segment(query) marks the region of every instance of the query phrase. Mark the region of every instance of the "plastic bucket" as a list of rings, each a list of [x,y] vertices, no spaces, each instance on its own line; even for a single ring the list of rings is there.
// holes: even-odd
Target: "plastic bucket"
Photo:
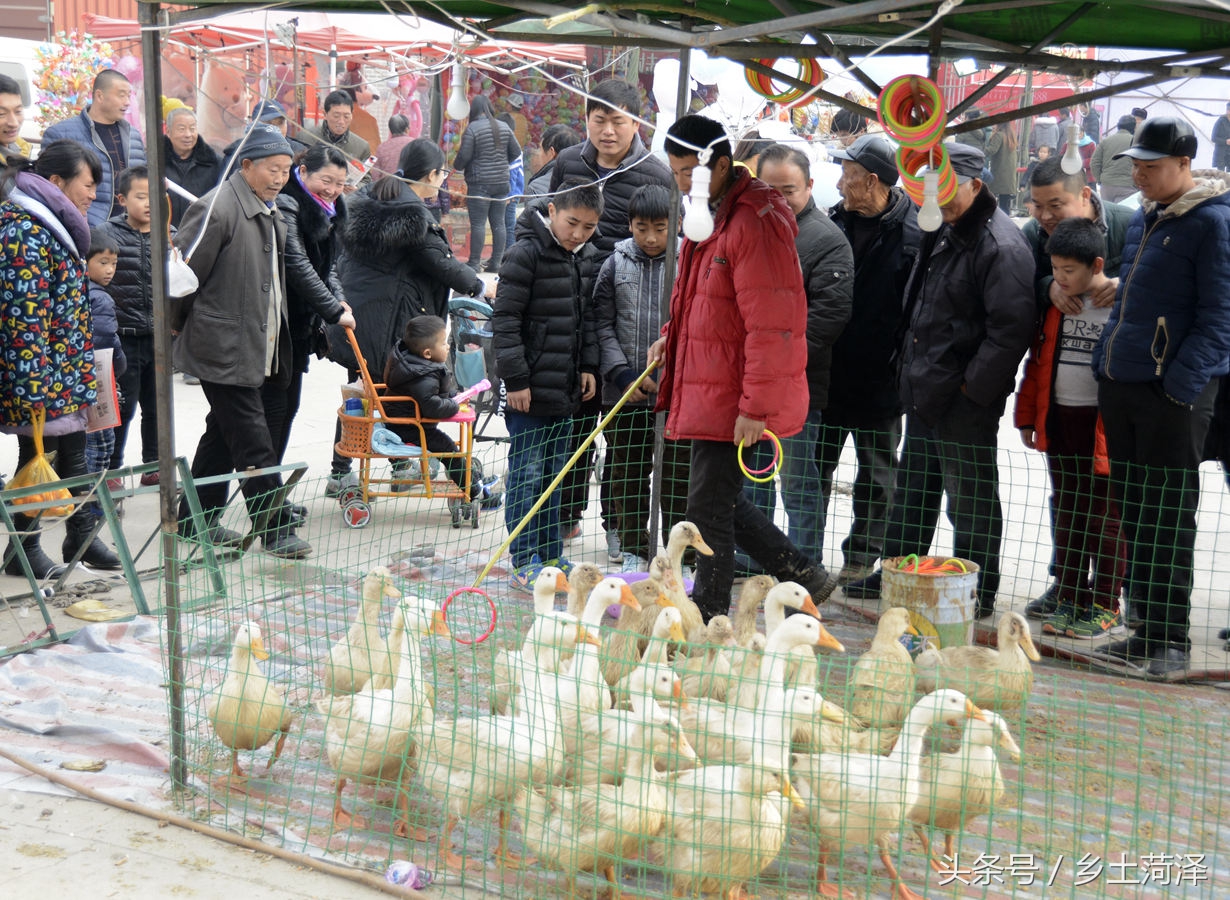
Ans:
[[[915,562],[914,556],[885,560],[882,565],[881,612],[893,607],[903,607],[910,611],[911,623],[931,646],[946,647],[972,644],[974,632],[978,566],[967,560],[954,560],[966,571],[948,572],[925,572],[906,571],[901,568],[903,561]],[[944,558],[933,558],[945,563]]]

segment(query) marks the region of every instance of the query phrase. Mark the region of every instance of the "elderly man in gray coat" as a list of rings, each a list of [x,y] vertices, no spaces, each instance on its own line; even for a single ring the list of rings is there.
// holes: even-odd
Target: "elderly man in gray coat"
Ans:
[[[178,333],[174,353],[176,367],[198,377],[211,410],[191,467],[194,479],[278,464],[264,413],[260,390],[267,380],[289,384],[292,356],[287,314],[284,257],[286,228],[273,203],[290,175],[292,149],[278,129],[257,123],[239,151],[240,170],[187,209],[175,240],[200,282],[196,294],[176,301],[172,322]],[[262,536],[265,551],[283,558],[304,558],[312,548],[294,533],[294,517],[284,504],[277,505]],[[236,545],[242,536],[216,524],[227,498],[226,482],[198,488],[209,540],[218,545]],[[252,476],[241,483],[253,522],[265,511],[282,484],[279,475]],[[195,534],[187,502],[181,502],[179,513],[182,533]]]

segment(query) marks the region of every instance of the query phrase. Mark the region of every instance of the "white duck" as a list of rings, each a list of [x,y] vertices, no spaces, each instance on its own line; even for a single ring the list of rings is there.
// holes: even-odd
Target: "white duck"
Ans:
[[[882,613],[870,647],[857,661],[850,675],[851,694],[848,710],[864,727],[898,729],[913,705],[915,690],[915,670],[912,658],[899,639],[906,633],[919,634],[911,624],[909,610],[894,606]]]
[[[369,683],[357,693],[338,697],[324,696],[317,701],[317,709],[325,718],[325,751],[336,776],[333,828],[366,827],[363,820],[348,813],[341,804],[341,794],[349,779],[403,779],[403,765],[413,765],[412,730],[423,709],[427,707],[419,639],[426,634],[450,636],[441,612],[423,600],[411,597],[403,600],[395,614],[401,619],[399,631],[402,637],[395,680],[392,688],[378,689]],[[400,814],[394,833],[405,837],[409,832],[405,816],[404,793],[398,790],[398,802]]]
[[[895,900],[920,900],[919,896],[905,885],[891,859],[891,835],[905,820],[906,813],[916,804],[920,791],[920,759],[926,731],[940,722],[957,725],[969,717],[981,717],[983,713],[958,691],[940,690],[920,700],[910,712],[893,752],[887,756],[858,753],[795,754],[791,770],[796,787],[807,803],[808,822],[820,841],[820,860],[817,872],[817,891],[823,896],[841,896],[836,887],[827,881],[826,867],[828,850],[835,845],[877,844],[882,861],[893,882]]]
[[[776,858],[786,838],[786,798],[801,808],[802,802],[785,773],[787,737],[780,725],[781,710],[787,699],[779,686],[766,691],[755,732],[759,738],[751,764],[743,765],[706,766],[683,773],[671,784],[667,816],[661,843],[666,871],[672,879],[675,897],[694,891],[723,893],[728,899],[741,896],[742,885],[762,871]]]
[[[629,632],[643,641],[651,634],[653,623],[662,607],[655,601],[659,592],[665,593],[682,614],[685,634],[705,621],[699,609],[686,593],[682,568],[682,559],[689,545],[703,555],[710,556],[713,552],[693,523],[682,520],[671,529],[664,554],[658,554],[651,563],[650,572],[658,577],[658,585],[652,579],[636,583],[632,588],[642,606],[642,613],[634,616],[624,614],[620,616],[619,630]]]
[[[1026,703],[1032,690],[1033,677],[1031,663],[1040,660],[1026,619],[1017,612],[1006,612],[1000,618],[997,630],[997,649],[977,646],[958,646],[923,651],[915,661],[918,689],[927,692],[943,687],[963,691],[978,706],[1001,711],[1013,711]]]
[[[769,642],[785,623],[796,618],[813,617],[814,622],[820,620],[819,612],[808,592],[795,582],[781,582],[770,587],[763,597],[765,625],[764,635]],[[755,709],[768,683],[761,676],[767,672],[760,657],[749,645],[740,663],[732,667],[732,680],[738,684],[730,703],[749,709]],[[783,651],[789,658],[783,662],[779,684],[815,687],[819,680],[813,651],[809,645],[795,645]],[[840,644],[830,637],[829,641],[818,645],[831,649],[843,649]],[[787,619],[787,608],[807,616],[793,616]]]
[[[610,709],[583,716],[578,723],[583,735],[578,752],[570,757],[565,779],[569,784],[589,785],[601,783],[615,783],[626,768],[628,750],[641,723],[647,720],[663,723],[672,719],[659,703],[674,701],[687,704],[680,680],[668,667],[644,661],[629,677],[629,702],[632,710]],[[661,755],[669,753],[673,747],[663,744],[654,746],[655,753]],[[689,746],[682,756],[686,760],[695,760],[696,756]],[[666,733],[662,728],[654,732],[655,738],[663,738]]]
[[[246,778],[238,763],[238,751],[259,749],[267,744],[275,734],[279,736],[273,752],[266,766],[268,772],[279,758],[285,744],[293,717],[282,690],[271,682],[260,670],[255,661],[268,659],[260,627],[250,621],[236,630],[227,674],[216,692],[206,699],[206,712],[214,730],[224,745],[231,749],[232,761],[231,774],[238,779]]]
[[[331,648],[325,670],[325,691],[335,695],[353,693],[364,687],[376,671],[381,656],[386,656],[389,650],[379,631],[379,617],[384,597],[399,599],[402,595],[387,567],[377,565],[363,578],[360,602],[355,619],[344,636]],[[392,665],[386,660],[385,666],[391,673]]]
[[[509,716],[443,718],[426,709],[415,731],[420,753],[419,777],[425,789],[445,804],[447,817],[439,838],[439,859],[442,866],[453,871],[482,866],[450,850],[450,837],[458,822],[493,804],[499,804],[499,837],[495,858],[504,865],[518,865],[523,860],[506,850],[507,815],[504,804],[523,789],[553,780],[565,761],[558,717],[558,693],[566,691],[571,675],[550,673],[537,663],[542,648],[584,641],[597,645],[597,639],[563,612],[536,616],[521,652],[525,662],[518,699],[519,713]]]
[[[673,744],[686,754],[687,744],[677,726],[657,710],[647,691],[642,666],[631,675],[635,684],[633,713],[627,718],[632,731],[620,739],[623,756],[621,768],[624,775],[619,784],[597,783],[571,788],[555,787],[525,791],[512,804],[521,818],[524,843],[542,863],[569,874],[570,896],[575,892],[574,873],[601,870],[612,889],[612,900],[618,900],[621,890],[615,867],[622,861],[638,854],[641,845],[658,834],[664,819],[668,795],[662,777],[655,772],[653,761],[663,737],[669,736]],[[673,679],[668,670],[658,668],[658,675]]]
[[[522,669],[521,651],[501,648],[496,653],[493,665],[493,679],[489,695],[491,712],[503,714],[508,713],[510,699],[517,689],[517,673]],[[570,588],[569,581],[561,569],[553,566],[545,566],[535,580],[533,591],[533,608],[536,617],[553,612],[557,593],[568,592]]]
[[[1003,801],[1006,790],[996,751],[1004,750],[1013,762],[1021,762],[1021,751],[1003,718],[991,711],[983,710],[984,720],[971,719],[967,722],[961,744],[954,752],[933,754],[923,759],[920,796],[908,815],[935,871],[945,871],[945,864],[935,858],[925,828],[939,828],[945,836],[944,853],[951,860],[957,860],[954,833],[964,830],[966,823],[989,813]]]
[[[682,644],[685,638],[682,628],[682,616],[677,608],[669,607],[662,610],[654,624],[653,632],[644,654],[641,658],[637,667],[647,663],[652,664],[669,665],[669,652],[671,644]],[[627,700],[631,679],[637,668],[633,668],[629,673],[621,678],[612,688],[612,693],[616,703]],[[604,677],[609,678],[609,674],[604,670]]]

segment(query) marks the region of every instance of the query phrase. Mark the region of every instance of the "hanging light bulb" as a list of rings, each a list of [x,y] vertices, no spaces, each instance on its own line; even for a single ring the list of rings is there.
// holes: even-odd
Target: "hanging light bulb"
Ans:
[[[938,171],[928,170],[923,174],[923,202],[918,212],[917,223],[920,229],[927,232],[933,232],[939,229],[943,222],[942,213],[938,201]]]
[[[712,173],[707,165],[701,163],[693,168],[691,187],[683,224],[683,230],[686,237],[696,242],[703,241],[713,234],[714,222],[709,206],[711,177]],[[704,155],[708,156],[707,150]]]
[[[469,113],[469,105],[464,86],[464,70],[460,62],[454,62],[452,69],[451,89],[445,112],[449,118],[455,120],[465,119]]]
[[[1079,152],[1078,144],[1080,137],[1080,127],[1077,123],[1073,122],[1067,126],[1067,145],[1061,161],[1061,167],[1063,172],[1070,175],[1081,171],[1084,164]]]

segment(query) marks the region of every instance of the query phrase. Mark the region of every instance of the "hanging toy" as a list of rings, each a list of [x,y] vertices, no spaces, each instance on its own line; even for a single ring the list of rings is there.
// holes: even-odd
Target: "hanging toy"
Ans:
[[[805,89],[796,85],[781,91],[776,90],[776,80],[768,74],[745,67],[745,76],[748,84],[756,93],[775,103],[788,106],[809,102],[814,88],[819,86],[825,79],[825,75],[819,64],[812,58],[793,60],[799,67],[798,81],[806,82],[810,87]],[[763,66],[772,68],[776,60],[762,59],[755,61]]]

